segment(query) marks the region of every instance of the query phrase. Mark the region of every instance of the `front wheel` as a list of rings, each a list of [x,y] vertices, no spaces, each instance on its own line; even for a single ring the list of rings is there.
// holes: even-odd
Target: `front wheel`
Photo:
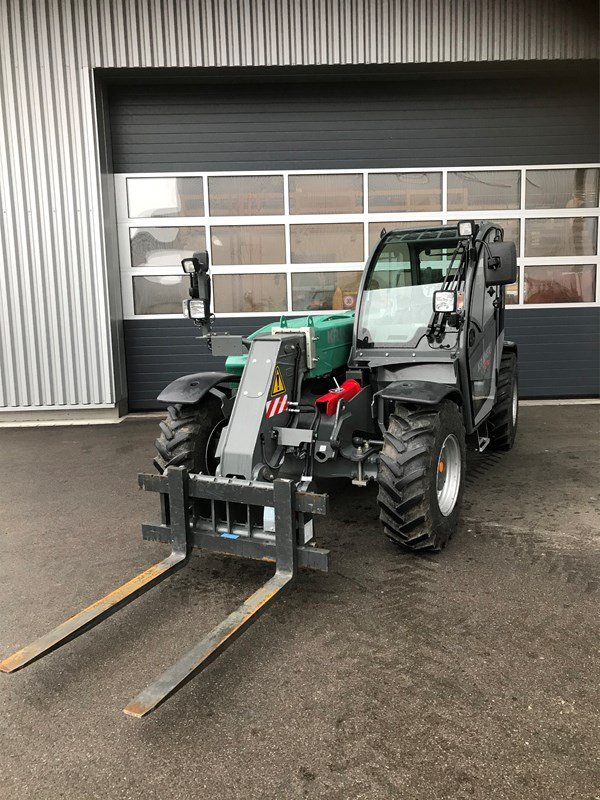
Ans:
[[[208,393],[199,404],[190,406],[179,404],[169,406],[165,420],[160,423],[160,435],[155,444],[157,453],[154,459],[154,464],[160,474],[164,473],[169,466],[183,466],[191,473],[200,473],[214,475],[218,462],[216,454],[219,437],[225,422],[220,401],[214,396]]]
[[[413,407],[397,404],[394,412],[390,417],[382,451],[380,455],[378,472],[380,517],[386,534],[394,541],[410,549],[439,551],[445,546],[457,527],[464,486],[466,463],[465,431],[461,411],[453,401],[445,400],[438,406]]]

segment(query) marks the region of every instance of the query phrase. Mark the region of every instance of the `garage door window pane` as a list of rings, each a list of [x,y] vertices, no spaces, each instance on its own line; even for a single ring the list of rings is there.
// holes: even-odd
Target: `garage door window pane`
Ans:
[[[170,177],[166,178],[127,178],[127,189],[128,211],[130,218],[156,217],[191,217],[204,215],[204,208],[202,178],[188,177]]]
[[[448,172],[448,210],[506,209],[518,209],[520,205],[520,171],[492,171]]]
[[[525,296],[524,303],[529,304],[591,302],[595,300],[595,276],[596,269],[594,265],[555,266],[525,266],[524,287]]]
[[[130,236],[131,262],[133,267],[144,266],[179,266],[182,259],[190,256],[196,251],[206,249],[205,231],[203,227],[154,227],[152,228],[131,228],[129,232]]]
[[[141,276],[133,278],[134,296],[134,306],[136,314],[182,314],[182,300],[188,297],[189,279],[185,276]]]
[[[517,254],[519,254],[520,240],[520,220],[516,219],[496,219],[492,221],[500,225],[504,230],[504,241],[510,241],[515,242]]]
[[[507,305],[511,305],[518,304],[519,300],[519,280],[520,270],[518,267],[517,274],[517,280],[515,283],[505,286],[505,300]]]
[[[291,257],[292,263],[323,263],[362,262],[364,254],[363,249],[363,223],[343,223],[337,224],[290,225],[291,247]]]
[[[441,173],[384,173],[369,175],[369,212],[388,212],[439,211],[442,207],[442,178]]]
[[[441,220],[428,221],[418,220],[413,221],[381,221],[369,223],[369,249],[373,248],[379,239],[382,229],[384,229],[389,232],[395,229],[428,228],[442,225]]]
[[[208,179],[209,207],[211,216],[240,216],[263,215],[276,215],[284,213],[284,193],[282,176],[229,176],[227,177],[212,177]]]
[[[599,170],[594,168],[578,168],[574,169],[536,170],[527,170],[526,181],[526,208],[530,209],[539,208],[572,208],[595,207],[598,202]]]
[[[350,272],[300,273],[292,275],[292,293],[293,311],[344,310],[353,310],[356,306],[356,302],[360,280],[362,272],[358,271]]]
[[[597,218],[590,217],[566,218],[534,219],[527,219],[525,225],[525,255],[529,257],[543,256],[584,255],[595,255],[597,247]]]
[[[214,297],[215,313],[223,313],[283,312],[287,310],[287,296],[286,275],[281,273],[274,274],[222,275],[213,276]]]
[[[285,231],[283,225],[266,225],[262,226],[211,226],[212,261],[216,265],[242,265],[285,264]]]
[[[334,175],[290,175],[289,180],[289,202],[291,214],[326,214],[363,213],[363,179],[361,174],[336,174]]]

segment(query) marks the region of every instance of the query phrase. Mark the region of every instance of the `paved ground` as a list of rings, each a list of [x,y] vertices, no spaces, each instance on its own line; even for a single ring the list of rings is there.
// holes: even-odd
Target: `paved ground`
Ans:
[[[414,557],[398,550],[379,533],[372,490],[334,492],[332,517],[319,524],[319,540],[333,549],[333,575],[303,575],[298,585],[220,659],[147,720],[126,718],[120,711],[133,696],[257,586],[269,572],[268,566],[211,557],[195,558],[190,567],[62,651],[13,676],[0,676],[0,797],[51,799],[176,798],[263,799],[494,798],[600,798],[599,526],[598,521],[598,406],[523,408],[518,446],[507,457],[481,457],[473,461],[461,529],[447,550],[437,557]],[[135,473],[148,468],[155,421],[130,421],[119,426],[0,430],[0,654],[8,653],[159,558],[165,547],[141,542],[139,522],[154,518],[156,497],[135,490]]]

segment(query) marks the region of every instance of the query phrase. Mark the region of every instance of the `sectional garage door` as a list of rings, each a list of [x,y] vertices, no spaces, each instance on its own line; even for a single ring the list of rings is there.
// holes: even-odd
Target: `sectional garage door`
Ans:
[[[509,332],[522,348],[522,392],[529,396],[588,396],[598,392],[598,357],[595,332],[598,319],[598,107],[595,71],[583,64],[571,67],[500,71],[486,75],[420,75],[326,76],[213,83],[194,75],[110,87],[110,112],[118,219],[130,410],[155,409],[155,396],[168,381],[184,373],[216,366],[179,310],[185,289],[178,262],[186,253],[207,247],[211,255],[218,329],[245,333],[283,313],[321,312],[354,306],[360,270],[381,228],[482,216],[502,221],[509,237],[518,241],[520,281],[510,289]]]

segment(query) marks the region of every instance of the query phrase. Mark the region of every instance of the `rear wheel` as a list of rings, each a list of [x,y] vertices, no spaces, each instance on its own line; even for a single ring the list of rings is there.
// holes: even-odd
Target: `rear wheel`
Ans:
[[[463,491],[466,465],[465,431],[461,410],[452,401],[444,401],[437,407],[411,407],[398,404],[390,417],[379,462],[378,476],[380,517],[387,535],[396,542],[413,550],[440,550],[445,546],[457,527]]]
[[[207,394],[199,404],[192,406],[177,404],[168,407],[166,419],[160,423],[161,434],[155,443],[157,453],[153,463],[160,474],[164,473],[169,466],[182,466],[192,473],[214,474],[217,465],[216,452],[220,433],[225,423],[220,401],[213,395]]]
[[[506,353],[502,356],[498,379],[496,400],[488,420],[490,435],[490,448],[499,451],[509,451],[513,446],[516,435],[518,420],[518,384],[517,359],[514,353]]]

